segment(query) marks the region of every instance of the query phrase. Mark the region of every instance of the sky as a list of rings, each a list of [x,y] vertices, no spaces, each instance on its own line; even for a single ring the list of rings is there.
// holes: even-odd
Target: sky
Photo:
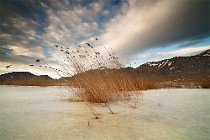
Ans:
[[[15,71],[28,71],[40,75],[48,75],[54,78],[60,77],[55,71],[44,69],[37,66],[33,67],[27,66],[35,63],[35,60],[39,59],[43,65],[47,64],[56,67],[66,64],[63,61],[63,54],[56,50],[55,45],[60,45],[66,48],[75,49],[75,46],[92,41],[96,49],[103,52],[104,45],[109,50],[111,50],[119,56],[121,62],[126,66],[131,66],[136,67],[144,63],[151,61],[156,61],[179,56],[188,56],[197,54],[207,49],[210,49],[210,0],[0,0],[0,7],[0,74]],[[98,43],[93,42],[98,37]],[[5,67],[12,64],[10,68]]]

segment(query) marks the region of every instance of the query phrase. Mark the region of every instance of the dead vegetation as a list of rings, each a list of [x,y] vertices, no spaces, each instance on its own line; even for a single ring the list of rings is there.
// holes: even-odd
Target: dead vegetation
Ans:
[[[84,101],[91,110],[95,118],[99,118],[97,111],[94,110],[90,103],[104,103],[108,108],[113,115],[114,113],[109,106],[109,103],[120,101],[132,101],[134,106],[136,105],[137,99],[141,93],[139,92],[129,92],[132,91],[138,91],[145,88],[142,87],[143,85],[139,78],[138,74],[132,69],[128,70],[124,70],[122,65],[119,61],[119,57],[117,57],[115,53],[109,51],[104,47],[104,51],[103,55],[91,44],[95,43],[85,43],[79,45],[76,49],[72,50],[56,45],[55,47],[63,53],[64,53],[66,57],[66,61],[69,67],[67,71],[62,71],[62,73],[68,73],[68,75],[73,76],[73,83],[78,87],[74,91],[73,97],[71,96],[72,99],[68,100],[71,101],[75,100],[78,101]],[[96,37],[95,41],[99,40]],[[72,81],[69,85],[70,86],[72,85]]]

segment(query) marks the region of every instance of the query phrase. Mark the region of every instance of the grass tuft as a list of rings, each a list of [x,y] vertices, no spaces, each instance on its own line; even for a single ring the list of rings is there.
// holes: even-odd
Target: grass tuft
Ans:
[[[142,84],[140,80],[136,71],[123,69],[123,65],[120,63],[119,59],[114,52],[110,52],[104,47],[103,53],[98,50],[94,47],[94,43],[86,42],[88,43],[81,44],[74,50],[70,50],[69,48],[65,49],[64,47],[58,45],[54,46],[61,52],[65,55],[66,59],[65,61],[68,62],[69,68],[66,73],[73,76],[73,82],[78,88],[74,90],[74,99],[68,99],[71,101],[75,100],[80,101],[84,101],[88,105],[95,117],[95,118],[99,118],[99,116],[95,110],[91,107],[90,103],[104,103],[108,108],[113,115],[114,113],[109,106],[109,103],[120,101],[130,101],[134,102],[135,107],[139,96],[140,92],[129,92],[132,91],[138,91],[143,89]],[[72,80],[69,84],[69,86],[72,86]],[[60,71],[64,74],[65,72]],[[95,41],[99,40],[97,38]]]

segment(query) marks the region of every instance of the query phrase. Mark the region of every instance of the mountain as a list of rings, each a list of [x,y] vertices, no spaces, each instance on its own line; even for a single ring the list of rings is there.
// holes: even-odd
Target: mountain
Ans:
[[[0,75],[0,79],[1,81],[4,80],[15,80],[19,79],[17,80],[24,78],[25,79],[38,78],[38,77],[42,79],[46,79],[50,80],[53,78],[48,77],[50,76],[44,75],[38,76],[28,72],[11,72],[13,73],[8,73]]]
[[[48,85],[52,85],[54,83],[54,79],[53,79],[46,75],[42,75],[38,76],[28,72],[11,72],[13,73],[8,73],[0,75],[0,85],[24,85],[28,86],[27,85],[31,86]]]
[[[201,54],[195,55],[198,56],[205,56],[210,57],[210,49],[209,49],[205,51],[200,53]]]
[[[196,87],[202,86],[203,87],[210,87],[210,49],[199,54],[194,56],[182,57],[176,57],[169,59],[161,60],[163,61],[145,63],[137,68],[136,68],[142,77],[144,77],[155,84],[158,87],[162,87],[175,86],[180,87],[184,86],[191,87],[197,86]]]

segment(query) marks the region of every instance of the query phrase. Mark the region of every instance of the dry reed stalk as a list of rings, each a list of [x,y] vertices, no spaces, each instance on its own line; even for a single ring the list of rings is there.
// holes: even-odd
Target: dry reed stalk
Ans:
[[[119,62],[119,58],[113,52],[109,52],[104,45],[105,52],[108,54],[103,55],[98,51],[95,48],[91,43],[87,43],[77,46],[79,47],[71,51],[69,48],[65,49],[64,47],[56,45],[56,48],[60,50],[61,52],[65,54],[66,60],[68,64],[69,68],[66,72],[59,70],[56,72],[61,73],[68,73],[68,75],[73,75],[74,80],[73,83],[75,83],[80,90],[73,90],[74,94],[78,100],[84,101],[91,111],[95,117],[95,118],[99,118],[99,114],[94,110],[90,103],[104,103],[108,108],[113,115],[114,113],[109,106],[109,103],[113,102],[126,100],[127,101],[137,97],[136,93],[128,91],[133,91],[137,90],[142,89],[138,76],[134,73],[133,75],[131,71],[126,71],[123,69],[123,65]]]

